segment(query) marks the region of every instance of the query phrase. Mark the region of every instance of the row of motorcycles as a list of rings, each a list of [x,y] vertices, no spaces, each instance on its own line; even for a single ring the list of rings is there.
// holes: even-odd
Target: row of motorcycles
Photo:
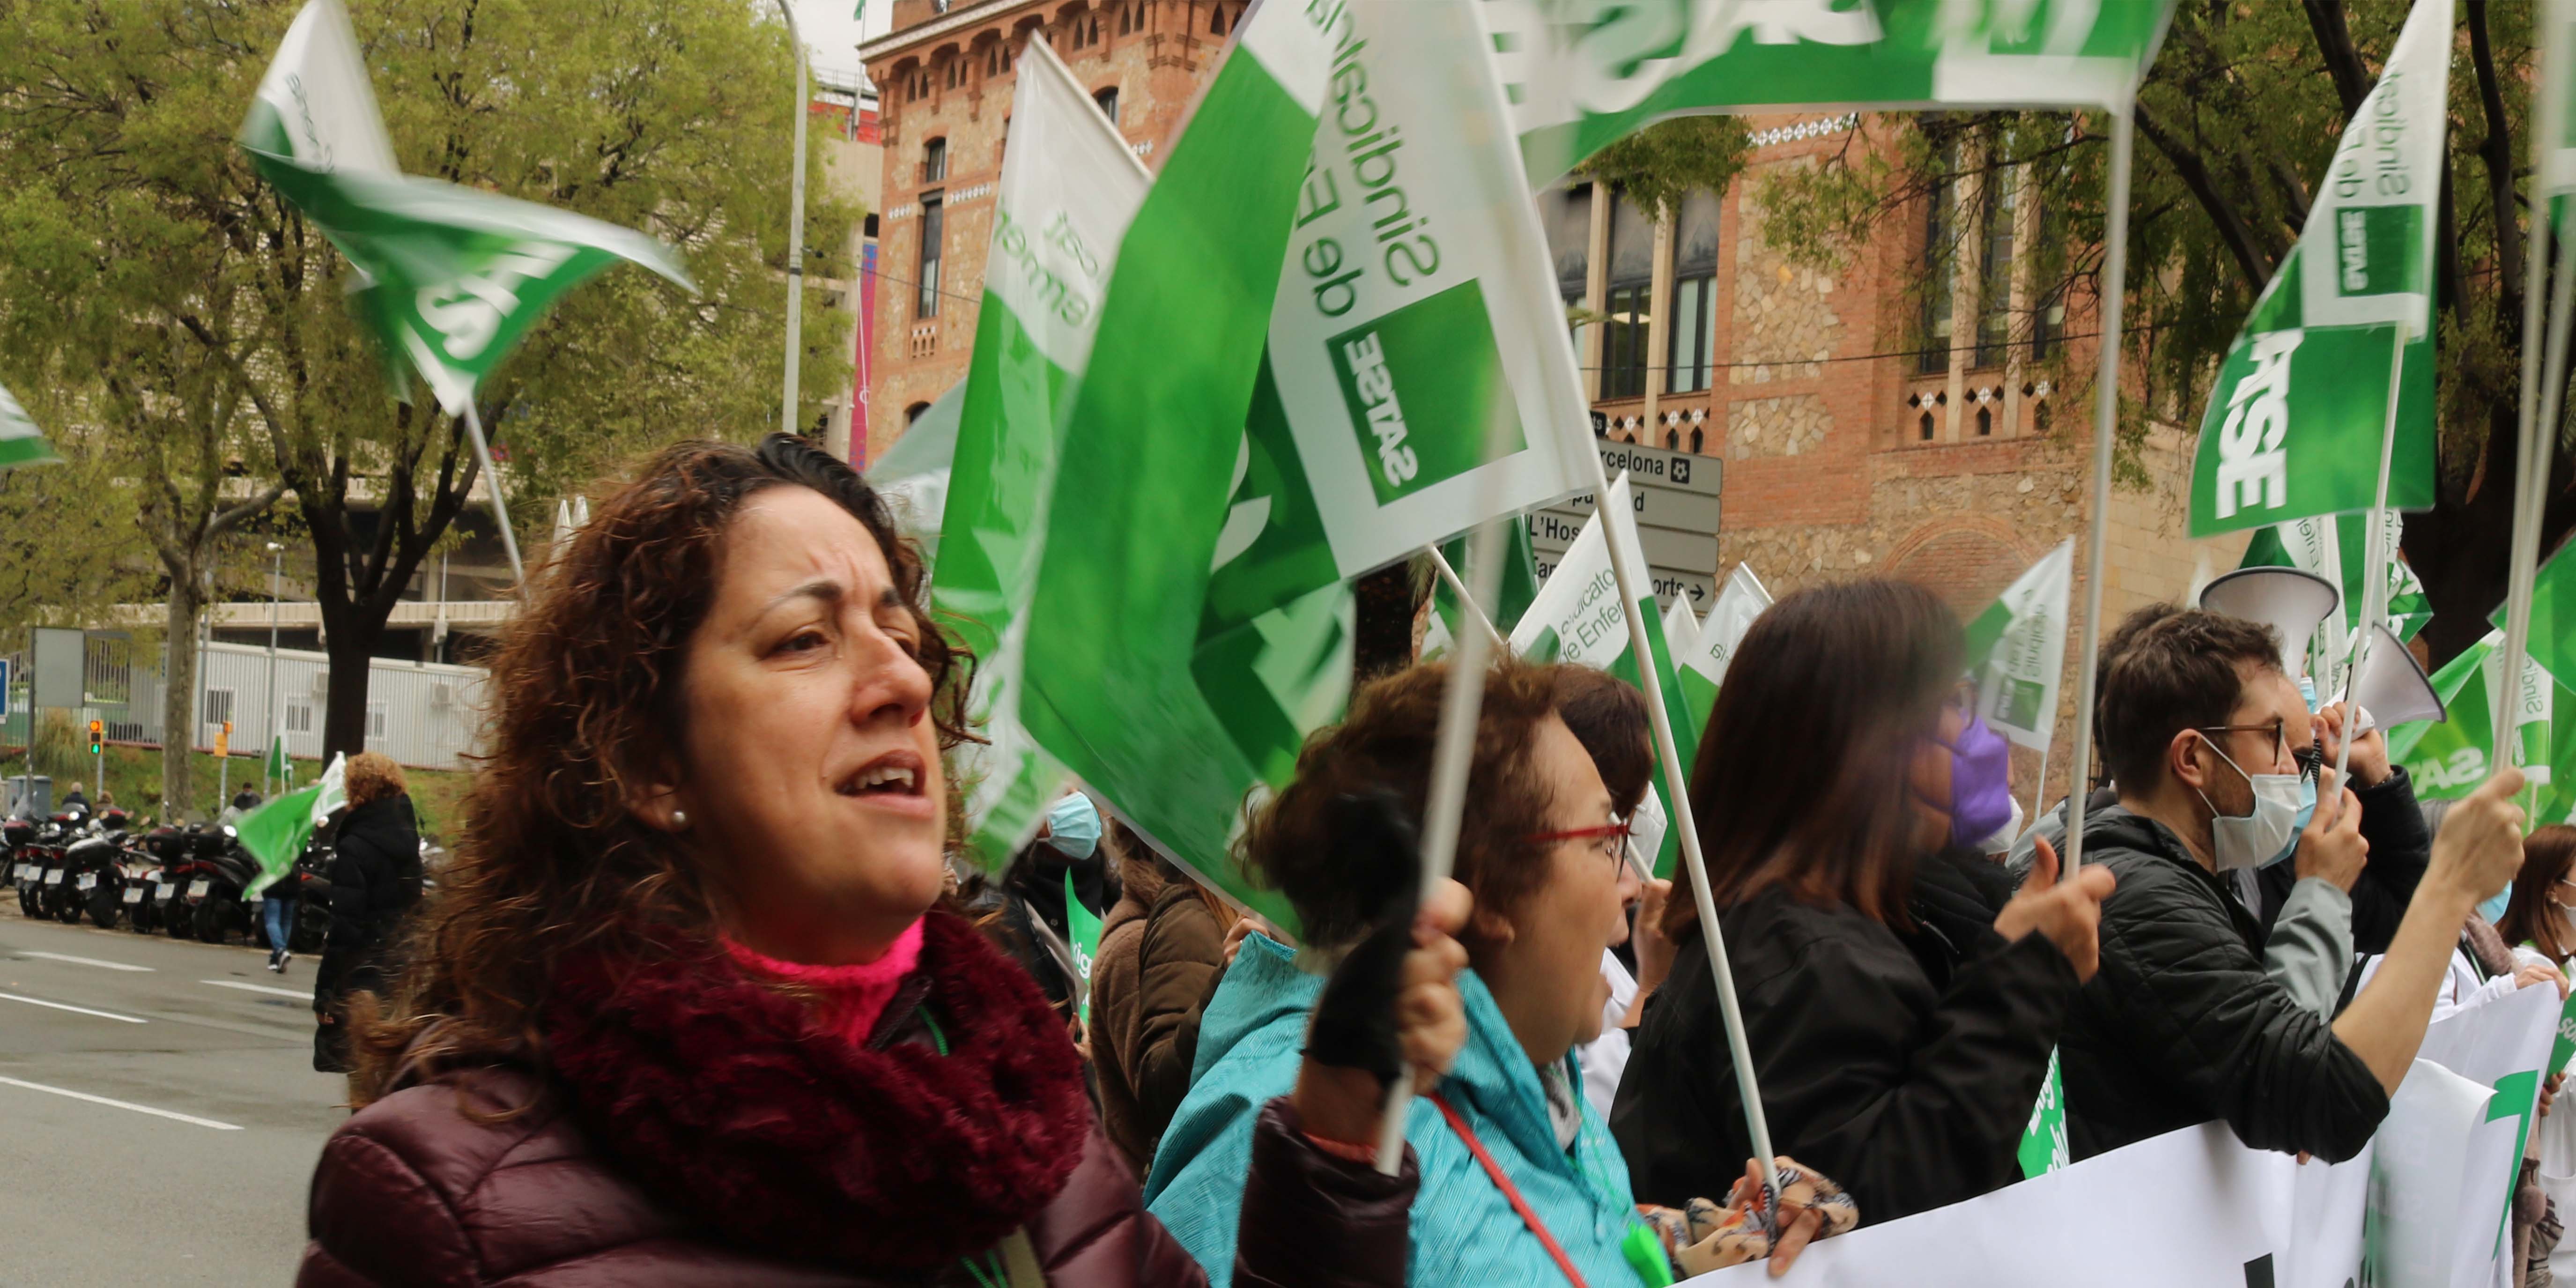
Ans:
[[[243,894],[260,872],[259,861],[241,846],[231,825],[136,826],[126,811],[110,807],[93,814],[76,810],[38,819],[12,817],[0,822],[0,844],[24,914],[73,924],[85,917],[101,929],[115,928],[121,918],[133,932],[223,944],[239,939],[271,948],[256,905]],[[318,952],[327,931],[329,846],[318,841],[308,847],[280,883],[293,889],[299,904],[287,948],[294,953]]]

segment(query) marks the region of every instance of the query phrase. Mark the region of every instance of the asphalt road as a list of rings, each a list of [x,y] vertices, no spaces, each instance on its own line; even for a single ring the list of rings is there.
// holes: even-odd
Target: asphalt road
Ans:
[[[11,896],[0,902],[0,1210],[10,1217],[0,1235],[0,1287],[152,1284],[280,1285],[291,1280],[302,1249],[307,1183],[324,1139],[345,1116],[345,1080],[311,1071],[310,957],[296,958],[283,978],[265,971],[263,951],[27,920]]]

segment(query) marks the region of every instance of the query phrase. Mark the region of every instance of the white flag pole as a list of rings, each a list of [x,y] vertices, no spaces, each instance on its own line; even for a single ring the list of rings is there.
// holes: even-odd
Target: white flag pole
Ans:
[[[1432,559],[1440,577],[1487,636],[1494,651],[1499,654],[1508,650],[1507,643],[1436,545],[1427,545],[1422,548]]]
[[[1680,851],[1692,879],[1692,891],[1707,946],[1708,956],[1752,1146],[1768,1187],[1778,1168],[1726,949],[1704,861],[1692,803],[1653,658],[1649,625],[1640,609],[1636,588],[1649,583],[1644,567],[1631,567],[1627,546],[1610,526],[1612,512],[1606,504],[1596,507],[1646,701],[1657,752],[1666,786],[1672,825],[1677,830]],[[1593,475],[1595,496],[1607,500],[1610,484],[1597,451],[1586,453]]]
[[[2576,289],[2576,239],[2553,235],[2554,195],[2546,185],[2552,176],[2549,113],[2534,113],[2543,123],[2532,126],[2532,160],[2537,177],[2528,239],[2517,484],[2509,558],[2502,682],[2506,712],[2518,711],[2521,679],[2525,664],[2547,486],[2566,379],[2572,294]],[[2538,103],[2556,105],[2567,102],[2570,52],[2559,40],[2564,17],[2554,12],[2544,20],[2542,73]],[[2508,717],[2494,726],[2497,742],[2521,746]],[[2554,248],[2555,277],[2544,277],[2544,247]],[[2541,294],[2544,281],[2548,287],[2546,334],[2543,340]]]
[[[2049,747],[2044,743],[2039,750],[2040,759],[2037,777],[2035,782],[2032,807],[2024,830],[2037,825],[2042,816]],[[2051,718],[2053,723],[2054,715],[2052,711]]]
[[[2341,696],[2343,736],[2339,740],[2333,781],[2339,786],[2329,816],[2329,826],[2341,817],[2342,793],[2351,745],[2357,738],[2358,718],[2351,701],[2354,686],[2366,658],[2376,624],[2384,612],[2388,563],[2393,554],[2385,548],[2385,517],[2408,326],[2402,321],[2396,325],[2373,507],[2366,515],[2365,576],[2359,622]]]
[[[470,396],[466,400],[463,414],[471,444],[485,481],[490,502],[515,582],[524,583],[525,577],[521,557],[509,519],[501,481],[496,471],[475,403]]]
[[[2071,879],[2081,862],[2092,746],[2106,553],[2105,542],[2118,408],[2117,382],[2120,358],[2134,129],[2132,106],[2125,100],[2110,113],[2110,151],[2106,185],[2106,249],[2098,294],[2100,314],[2096,384],[2096,429],[2080,653],[2078,662],[2079,692],[2070,752],[2068,824],[2062,849],[2060,880]]]

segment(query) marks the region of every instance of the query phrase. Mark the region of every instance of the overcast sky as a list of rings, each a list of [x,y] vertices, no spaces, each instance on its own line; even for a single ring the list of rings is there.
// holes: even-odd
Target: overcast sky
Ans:
[[[866,0],[865,23],[853,19],[858,0],[791,0],[805,44],[818,71],[837,71],[847,78],[862,70],[854,49],[861,39],[884,34],[889,28],[894,0]]]

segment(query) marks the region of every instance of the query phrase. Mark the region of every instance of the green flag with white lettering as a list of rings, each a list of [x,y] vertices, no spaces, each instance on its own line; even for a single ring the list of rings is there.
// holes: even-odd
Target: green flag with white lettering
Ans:
[[[2070,616],[2073,544],[2071,537],[2062,541],[2001,593],[1993,605],[1968,625],[1967,659],[1979,686],[1978,709],[1990,727],[2017,745],[2045,752],[2051,743],[2059,702]]]
[[[1029,641],[1023,618],[1035,586],[1065,421],[1093,350],[1102,301],[1121,239],[1145,198],[1150,178],[1087,92],[1043,42],[1032,42],[1019,65],[974,348],[958,409],[933,581],[934,602],[978,659],[968,713],[987,743],[962,747],[955,754],[967,801],[968,851],[989,869],[999,870],[1033,833],[1044,810],[1070,782],[1067,772],[1032,741],[1020,720],[1021,682]]]
[[[2494,733],[2499,721],[2494,696],[2502,690],[2502,633],[2495,630],[2428,677],[2447,707],[2447,721],[2404,724],[2387,731],[2391,761],[2406,767],[2418,798],[2428,800],[2457,799],[2468,795],[2511,758],[2498,758]],[[2513,688],[2512,726],[2526,775],[2530,827],[2568,820],[2576,771],[2576,721],[2558,722],[2553,717],[2558,700],[2576,698],[2538,659],[2539,629],[2535,619],[2532,658],[2526,659],[2523,681]]]
[[[1729,662],[1754,620],[1772,603],[1772,597],[1748,563],[1739,563],[1730,573],[1686,652],[1677,654],[1679,683],[1694,732],[1705,732]]]
[[[1900,108],[2113,107],[2127,104],[2161,44],[2174,0],[2021,0],[2011,3],[1946,0],[1746,0],[1740,3],[1666,1],[1657,3],[1486,4],[1491,59],[1506,90],[1531,180],[1544,185],[1612,142],[1669,116],[1833,105]]]
[[[353,32],[339,0],[311,0],[287,31],[237,138],[264,179],[330,238],[361,276],[357,312],[388,350],[420,373],[446,411],[462,412],[480,381],[501,362],[556,298],[617,261],[635,262],[693,290],[676,253],[651,237],[573,213],[398,172]]]
[[[2452,0],[2417,0],[2377,84],[2349,122],[2311,206],[2298,243],[2261,296],[2220,369],[2201,428],[2190,497],[2190,532],[2195,537],[2374,507],[2382,433],[2396,398],[2388,509],[2423,509],[2434,504],[2435,372],[2430,320],[2432,258],[2443,169],[2448,70],[2453,48]],[[2390,378],[2402,333],[2402,366]]]
[[[0,387],[0,471],[26,464],[57,463],[61,460],[27,413],[5,387]]]
[[[1608,542],[1618,540],[1630,568],[1642,578],[1647,565],[1634,523],[1628,475],[1621,473],[1567,551],[1510,638],[1514,652],[1534,662],[1562,662],[1599,668],[1642,688],[1639,662],[1619,595]],[[1651,584],[1634,586],[1648,639],[1647,662],[1653,666],[1687,779],[1702,728],[1693,721],[1660,623]],[[1679,857],[1678,830],[1667,829],[1650,861],[1658,876],[1670,876]],[[1663,774],[1652,778],[1652,789],[1666,818],[1672,817]]]

